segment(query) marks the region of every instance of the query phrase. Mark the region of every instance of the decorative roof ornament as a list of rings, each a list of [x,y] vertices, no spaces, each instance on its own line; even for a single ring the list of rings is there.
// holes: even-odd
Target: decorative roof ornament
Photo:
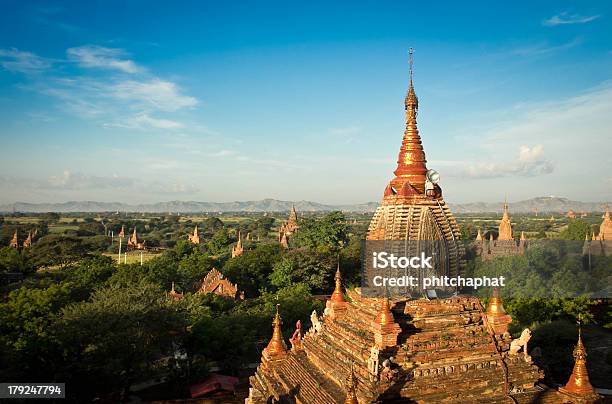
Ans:
[[[356,395],[356,380],[354,374],[353,364],[351,361],[350,372],[346,384],[348,389],[346,397],[344,404],[358,404],[358,401]]]
[[[575,360],[575,364],[571,375],[566,385],[558,390],[564,393],[579,396],[584,396],[588,397],[597,395],[592,385],[590,384],[586,360],[587,354],[582,341],[581,332],[581,325],[579,319],[578,326],[578,341],[573,353]]]
[[[270,341],[265,349],[270,356],[275,359],[285,356],[287,353],[287,349],[284,342],[281,331],[281,317],[279,313],[279,303],[276,306],[276,313],[274,319],[272,323],[273,327],[273,333]]]
[[[335,289],[331,296],[330,300],[334,303],[344,303],[345,301],[342,289],[341,281],[340,264],[338,260],[338,265],[337,270],[335,276]]]
[[[382,301],[380,309],[376,317],[375,321],[376,323],[384,326],[385,325],[394,324],[394,317],[392,311],[391,313],[389,298],[388,296],[385,296]]]

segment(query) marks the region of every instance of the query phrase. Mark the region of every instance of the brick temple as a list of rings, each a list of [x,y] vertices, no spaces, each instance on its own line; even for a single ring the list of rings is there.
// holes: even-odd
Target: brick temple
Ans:
[[[584,254],[599,255],[612,256],[612,221],[608,207],[606,207],[602,223],[600,224],[598,236],[593,232],[590,241],[587,233],[583,249]]]
[[[283,222],[279,228],[278,240],[283,248],[289,248],[289,239],[292,235],[298,231],[299,227],[297,217],[297,213],[293,204],[287,221]]]
[[[521,232],[518,242],[515,240],[509,214],[508,204],[504,203],[502,218],[499,225],[497,239],[493,239],[493,233],[489,233],[489,239],[485,240],[479,229],[475,241],[476,253],[481,256],[483,260],[491,260],[497,257],[519,255],[523,255],[527,249],[528,243],[524,232]]]
[[[303,334],[299,322],[287,348],[281,332],[281,315],[278,309],[273,321],[273,336],[262,354],[260,366],[250,380],[250,391],[245,403],[315,403],[319,404],[437,402],[468,403],[479,402],[502,403],[569,403],[588,402],[594,397],[583,382],[578,389],[568,382],[572,394],[564,394],[537,384],[544,374],[532,362],[527,352],[527,344],[531,335],[528,328],[514,341],[508,332],[508,324],[513,320],[505,311],[496,290],[486,311],[476,297],[460,296],[439,299],[381,298],[365,297],[360,288],[343,292],[341,273],[338,267],[335,288],[321,317],[314,311],[310,317],[311,328]],[[407,122],[394,179],[386,186],[382,203],[374,215],[366,237],[371,240],[439,240],[448,257],[446,273],[461,273],[465,265],[456,221],[442,198],[442,192],[436,178],[428,172],[424,153],[416,123],[418,101],[413,87],[411,62],[410,87],[405,102]],[[581,353],[577,356],[578,380],[585,381],[582,371],[586,371]]]

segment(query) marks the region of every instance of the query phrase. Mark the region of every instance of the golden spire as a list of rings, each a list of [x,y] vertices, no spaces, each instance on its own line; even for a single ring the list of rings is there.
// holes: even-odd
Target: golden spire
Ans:
[[[499,226],[498,240],[513,240],[512,228],[508,212],[508,205],[505,201],[503,211],[503,216]]]
[[[358,404],[358,401],[356,395],[356,382],[354,374],[353,365],[353,363],[351,363],[350,371],[349,376],[347,380],[347,387],[348,389],[346,397],[345,402],[344,404]]]
[[[493,234],[491,231],[489,234],[489,241],[493,241]]]
[[[502,301],[500,297],[498,288],[494,288],[492,298],[490,299],[486,314],[487,316],[498,317],[504,316],[507,314],[503,306]]]
[[[398,164],[394,173],[396,177],[393,181],[393,187],[399,191],[406,182],[423,194],[427,171],[425,155],[417,126],[418,99],[415,93],[412,80],[413,64],[412,57],[413,49],[410,47],[410,86],[405,100],[406,118],[406,127],[398,158]]]
[[[267,345],[266,350],[270,356],[275,357],[281,357],[287,354],[287,350],[282,336],[281,329],[281,318],[279,312],[279,303],[276,306],[276,314],[272,323],[273,327],[273,333],[271,339]]]
[[[341,280],[340,265],[339,260],[337,270],[335,276],[335,289],[331,296],[330,300],[334,303],[344,303],[345,301],[342,290]]]
[[[480,228],[478,229],[478,233],[476,237],[476,241],[480,241],[483,240],[483,239]]]
[[[388,296],[385,296],[382,301],[381,307],[376,317],[375,322],[381,325],[388,325],[394,323],[394,317],[390,309],[390,305]]]
[[[587,396],[596,394],[590,382],[586,364],[586,360],[587,354],[582,341],[581,334],[581,326],[579,320],[578,337],[578,341],[573,353],[575,360],[575,364],[571,375],[566,385],[560,389],[563,392],[583,396]]]
[[[521,231],[520,240],[525,241],[526,239],[526,237],[524,231]]]

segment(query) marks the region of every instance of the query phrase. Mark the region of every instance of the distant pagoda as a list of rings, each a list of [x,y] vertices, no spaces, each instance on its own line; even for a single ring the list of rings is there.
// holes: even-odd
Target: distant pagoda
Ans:
[[[19,248],[18,233],[18,232],[19,231],[15,230],[11,240],[9,244],[10,247],[17,249]]]
[[[297,232],[299,228],[296,209],[293,204],[287,221],[283,222],[279,229],[278,241],[284,249],[289,247],[289,239],[293,234]]]
[[[612,256],[612,222],[609,207],[606,207],[602,223],[600,224],[598,236],[593,232],[591,236],[591,240],[590,241],[587,233],[583,249],[584,254]]]
[[[523,255],[527,249],[528,243],[524,232],[521,233],[518,243],[514,238],[511,222],[509,214],[508,204],[504,203],[502,219],[499,225],[497,241],[493,239],[493,233],[489,233],[489,239],[485,240],[479,230],[475,241],[476,253],[481,256],[483,260],[491,260],[497,257],[519,255]]]
[[[193,244],[198,245],[200,244],[200,240],[197,223],[194,228],[193,233],[189,233],[188,236],[188,240]]]
[[[128,238],[128,244],[127,242],[128,249],[137,250],[145,250],[145,243],[143,240],[142,242],[138,239],[136,227],[134,227],[132,235]],[[123,229],[122,227],[122,231],[123,233]]]
[[[530,332],[526,329],[510,350],[511,339],[507,325],[513,320],[505,311],[497,290],[486,312],[476,297],[456,296],[442,299],[376,298],[363,296],[360,289],[346,290],[347,299],[343,295],[340,268],[337,268],[335,290],[327,302],[323,317],[313,312],[310,319],[312,325],[302,338],[299,322],[291,340],[292,350],[287,350],[279,339],[281,323],[277,312],[274,322],[274,333],[269,345],[263,352],[261,364],[250,380],[250,389],[246,404],[260,404],[273,402],[330,404],[365,403],[445,402],[450,403],[501,402],[574,402],[555,390],[535,386],[543,374],[532,362],[526,351]],[[459,230],[455,220],[443,199],[440,187],[428,181],[425,157],[416,125],[417,100],[412,83],[412,67],[410,87],[406,100],[407,124],[395,178],[386,187],[382,204],[373,217],[367,236],[368,240],[438,240],[443,246],[448,258],[443,269],[450,274],[462,273],[464,265],[462,247],[458,244]]]
[[[241,233],[242,232],[238,231],[238,239],[236,245],[232,247],[231,253],[231,257],[233,258],[241,256],[244,252],[244,248],[242,242]]]

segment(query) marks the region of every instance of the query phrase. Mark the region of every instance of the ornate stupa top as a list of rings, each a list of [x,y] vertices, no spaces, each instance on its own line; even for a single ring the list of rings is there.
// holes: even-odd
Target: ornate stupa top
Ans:
[[[579,324],[578,333],[578,341],[573,353],[575,360],[575,364],[567,384],[564,387],[560,388],[560,391],[574,395],[583,396],[591,396],[596,394],[595,391],[590,382],[588,373],[586,359],[587,355],[582,341],[581,332],[581,327]]]
[[[279,312],[279,306],[277,303],[276,309],[276,313],[274,319],[272,323],[273,327],[273,333],[271,339],[268,344],[266,348],[268,354],[273,357],[281,357],[287,355],[287,350],[285,345],[283,339],[281,331],[281,318]]]
[[[406,127],[402,143],[398,157],[397,167],[394,173],[396,177],[391,184],[394,191],[408,195],[411,194],[424,194],[427,169],[425,155],[417,126],[418,99],[415,93],[412,78],[413,71],[412,52],[412,47],[410,50],[410,86],[405,100],[406,118]]]
[[[331,301],[335,303],[344,303],[345,301],[344,296],[342,290],[341,279],[340,266],[338,262],[337,272],[336,270],[335,279],[335,289],[331,296]]]

